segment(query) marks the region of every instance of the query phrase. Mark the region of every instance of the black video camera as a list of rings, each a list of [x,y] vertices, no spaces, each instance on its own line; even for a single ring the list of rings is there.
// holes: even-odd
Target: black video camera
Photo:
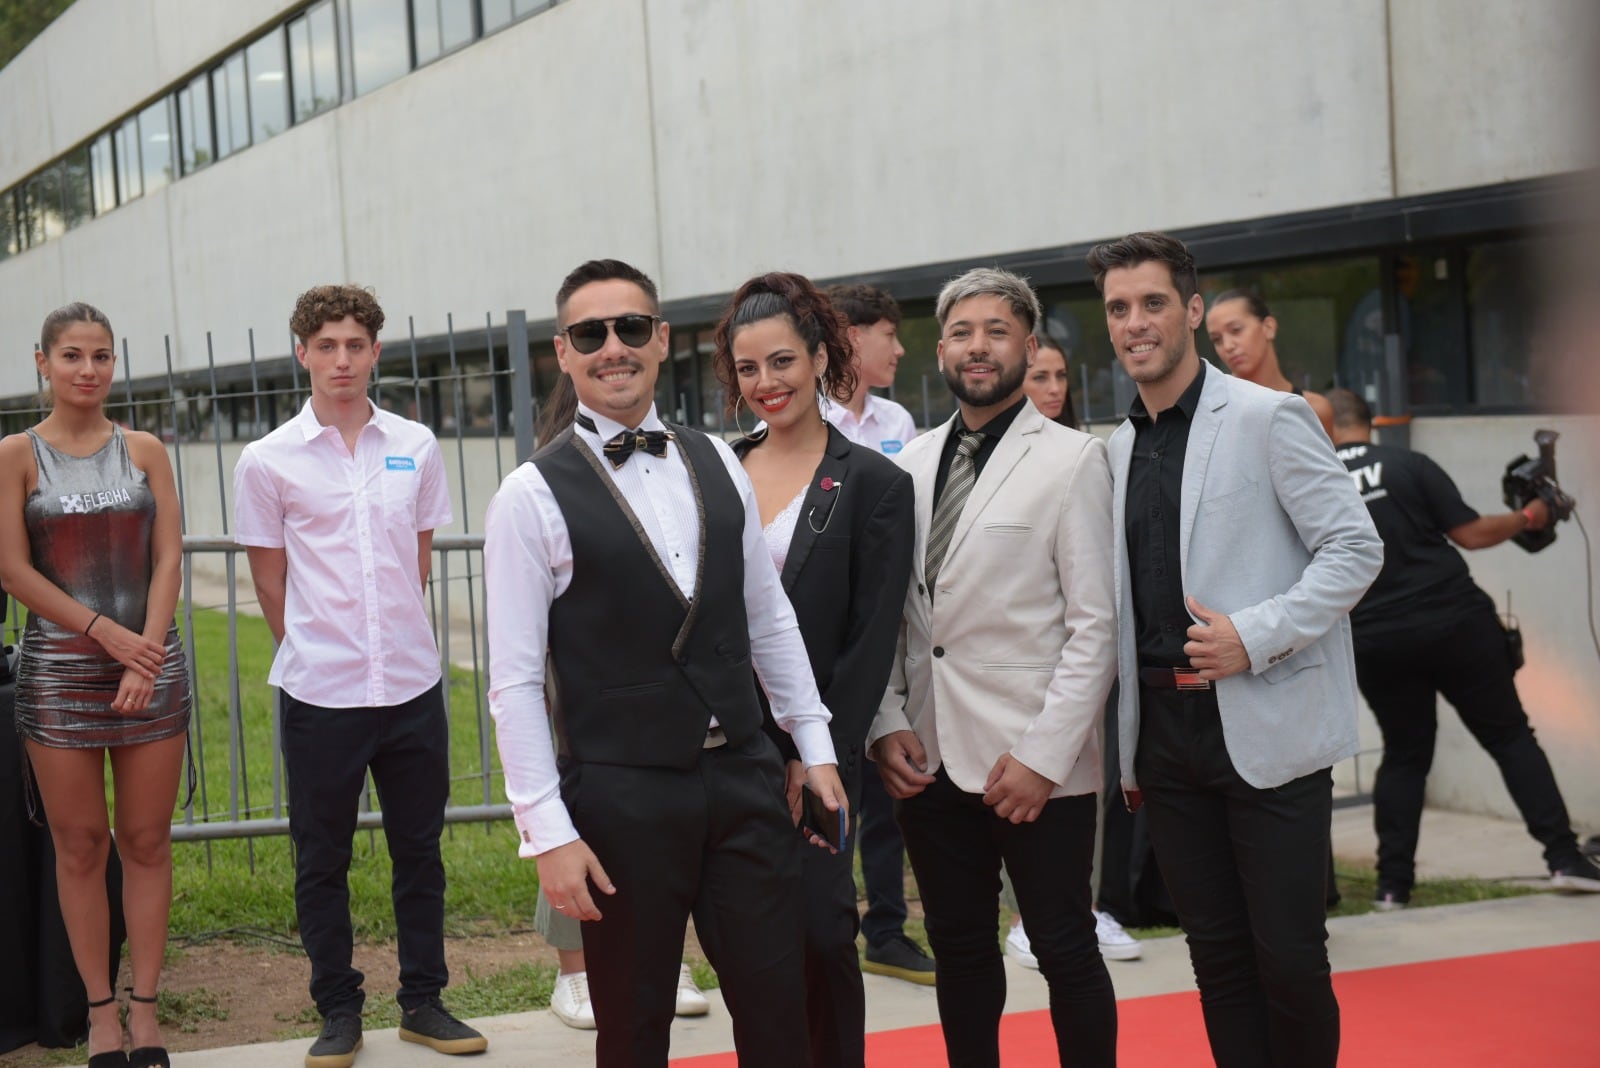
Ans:
[[[1570,518],[1575,507],[1575,499],[1560,489],[1556,479],[1555,444],[1560,434],[1548,428],[1535,431],[1534,439],[1539,448],[1538,459],[1520,456],[1509,463],[1502,481],[1503,497],[1507,506],[1513,510],[1521,510],[1535,499],[1543,500],[1550,514],[1549,522],[1543,529],[1523,531],[1511,540],[1530,553],[1541,551],[1556,540],[1555,523]]]

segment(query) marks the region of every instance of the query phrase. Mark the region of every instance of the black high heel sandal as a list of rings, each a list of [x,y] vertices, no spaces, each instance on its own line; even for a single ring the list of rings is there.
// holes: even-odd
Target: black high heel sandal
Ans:
[[[131,1068],[171,1068],[169,1055],[166,1047],[156,1046],[146,1046],[133,1048],[127,1055],[126,1064]],[[142,997],[134,993],[129,989],[129,1001],[155,1005],[158,1001],[158,996]],[[92,1063],[88,1068],[102,1068]],[[107,1068],[112,1062],[108,1062]]]
[[[129,1063],[127,1054],[120,1049],[114,1051],[110,1051],[92,1055],[87,1062],[87,1068],[125,1068]],[[92,1009],[101,1008],[114,1003],[116,999],[114,993],[103,1000],[88,1003],[87,1008]]]

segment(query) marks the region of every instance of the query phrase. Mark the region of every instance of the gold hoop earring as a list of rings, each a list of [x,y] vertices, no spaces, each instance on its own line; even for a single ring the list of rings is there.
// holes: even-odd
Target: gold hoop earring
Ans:
[[[755,439],[754,432],[746,432],[741,424],[739,416],[740,408],[744,403],[742,392],[736,396],[736,400],[733,409],[733,417],[736,427],[739,431],[743,440],[751,441]]]

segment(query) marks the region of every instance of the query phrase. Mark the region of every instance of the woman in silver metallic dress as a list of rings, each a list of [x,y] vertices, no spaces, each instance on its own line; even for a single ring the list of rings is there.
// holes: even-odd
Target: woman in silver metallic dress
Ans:
[[[171,822],[182,768],[191,701],[184,655],[174,624],[182,549],[176,488],[165,448],[152,435],[124,431],[108,418],[104,406],[114,380],[115,358],[111,328],[104,315],[86,304],[72,304],[46,318],[36,359],[51,411],[35,428],[0,440],[0,583],[28,609],[15,696],[16,722],[55,842],[60,903],[76,965],[90,999],[91,1068],[168,1065],[155,1013],[171,897]],[[133,980],[128,1026],[134,1050],[126,1055],[112,990],[105,869],[111,837],[103,776],[109,752],[116,791],[116,843],[124,871],[123,899]]]

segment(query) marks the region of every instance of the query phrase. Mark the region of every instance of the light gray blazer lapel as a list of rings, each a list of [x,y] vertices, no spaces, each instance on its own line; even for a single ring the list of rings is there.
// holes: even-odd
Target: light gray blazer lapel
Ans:
[[[1025,403],[985,464],[981,475],[974,485],[953,530],[950,544],[945,557],[946,561],[953,559],[965,537],[997,491],[1031,447],[1032,436],[1041,430],[1044,417],[1031,403]]]
[[[1191,536],[1212,453],[1223,418],[1222,410],[1228,401],[1227,383],[1221,371],[1208,363],[1198,405],[1194,416],[1186,446],[1180,499],[1180,575],[1186,580],[1190,573],[1188,561]]]

